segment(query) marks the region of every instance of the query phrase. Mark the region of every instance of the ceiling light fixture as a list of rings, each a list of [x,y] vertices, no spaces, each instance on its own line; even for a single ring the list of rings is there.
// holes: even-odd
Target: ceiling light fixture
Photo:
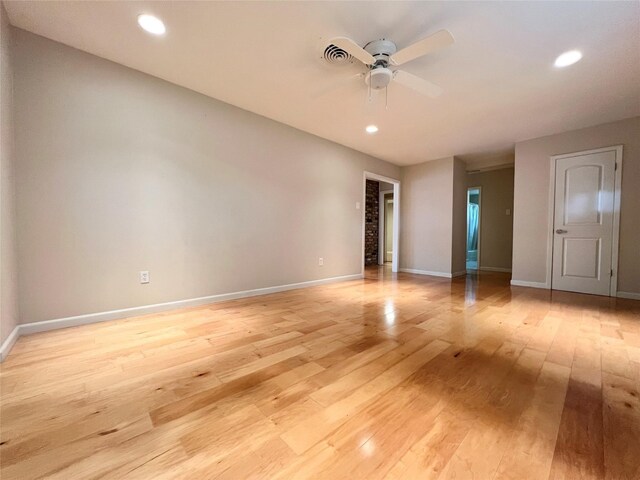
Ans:
[[[142,14],[138,16],[138,22],[139,26],[149,33],[156,35],[163,35],[166,31],[164,23],[158,18],[152,15],[146,14]]]
[[[376,133],[379,130],[377,126],[375,125],[368,125],[365,129],[367,133],[372,134]]]
[[[582,56],[581,52],[577,50],[573,50],[564,53],[557,57],[554,63],[555,66],[560,68],[572,65],[581,60]]]

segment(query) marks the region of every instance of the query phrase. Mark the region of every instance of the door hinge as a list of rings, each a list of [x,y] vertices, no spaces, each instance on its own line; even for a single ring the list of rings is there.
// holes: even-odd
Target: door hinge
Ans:
[[[611,269],[610,274],[611,277],[613,277],[613,272],[614,274],[613,269]]]
[[[616,162],[614,165],[614,170],[617,171],[618,164]]]

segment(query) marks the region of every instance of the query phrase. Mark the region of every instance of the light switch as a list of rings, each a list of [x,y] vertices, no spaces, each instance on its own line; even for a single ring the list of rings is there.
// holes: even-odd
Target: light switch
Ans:
[[[356,209],[360,209],[360,202],[356,202]]]

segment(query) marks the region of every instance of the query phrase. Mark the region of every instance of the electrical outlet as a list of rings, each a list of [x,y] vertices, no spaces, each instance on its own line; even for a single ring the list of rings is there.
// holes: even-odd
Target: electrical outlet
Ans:
[[[323,266],[323,258],[321,257],[319,257],[318,261],[318,265],[321,266]]]
[[[139,274],[140,283],[142,284],[146,284],[150,282],[150,278],[149,271],[140,271]]]

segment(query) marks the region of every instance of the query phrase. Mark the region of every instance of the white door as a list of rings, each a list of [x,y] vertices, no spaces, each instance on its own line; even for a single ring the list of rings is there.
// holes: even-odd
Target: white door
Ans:
[[[592,153],[579,154],[556,159],[556,168],[552,284],[553,289],[603,295],[609,295],[612,272],[613,231],[616,149]]]

